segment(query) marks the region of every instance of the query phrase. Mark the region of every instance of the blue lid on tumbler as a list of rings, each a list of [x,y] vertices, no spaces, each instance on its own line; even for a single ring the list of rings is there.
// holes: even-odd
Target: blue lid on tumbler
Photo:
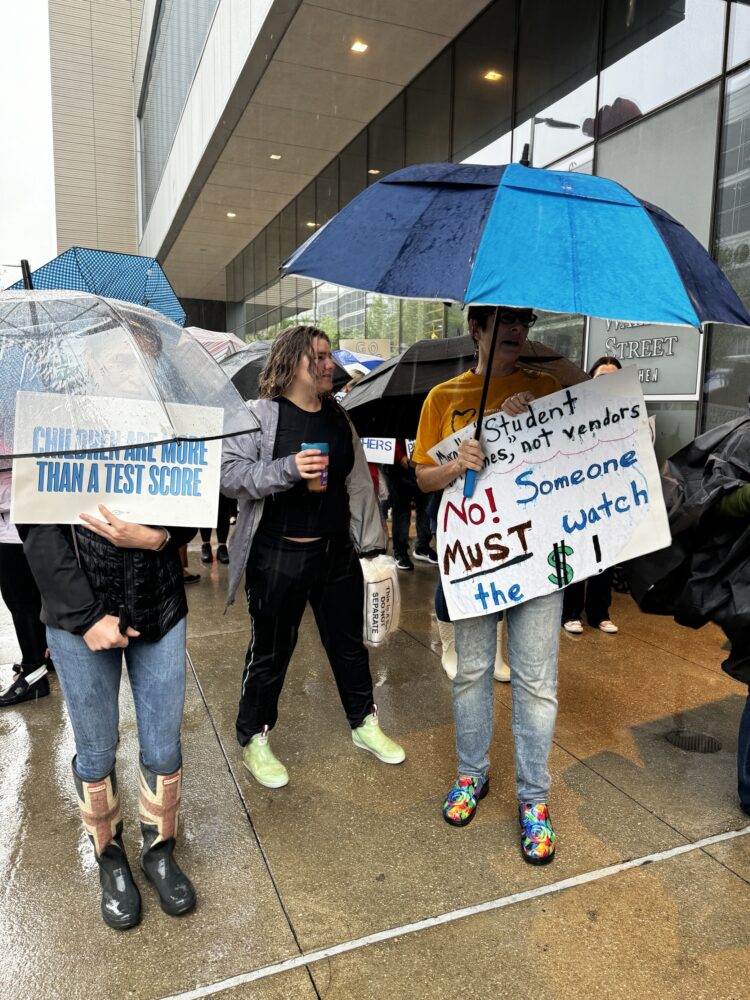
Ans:
[[[329,445],[327,442],[309,443],[303,443],[301,445],[301,450],[310,450],[315,449],[326,455],[329,454]]]

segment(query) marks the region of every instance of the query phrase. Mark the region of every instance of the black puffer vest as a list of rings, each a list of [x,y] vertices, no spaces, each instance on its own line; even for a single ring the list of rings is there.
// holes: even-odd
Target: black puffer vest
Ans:
[[[105,539],[87,530],[74,530],[80,564],[93,590],[109,614],[119,616],[123,608],[129,625],[141,633],[141,637],[149,641],[157,641],[179,622],[187,613],[188,608],[184,590],[182,565],[176,547],[171,543],[163,553],[138,549],[117,548]]]

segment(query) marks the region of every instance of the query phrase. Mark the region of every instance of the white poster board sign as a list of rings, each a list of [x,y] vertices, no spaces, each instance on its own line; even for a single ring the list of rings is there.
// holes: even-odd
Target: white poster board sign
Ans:
[[[485,418],[481,439],[486,464],[478,479],[473,499],[463,497],[464,475],[444,490],[438,518],[438,554],[443,587],[451,619],[458,620],[502,610],[594,575],[619,562],[668,546],[671,540],[650,429],[637,372],[633,368],[604,376],[539,399],[519,418],[497,412]],[[429,454],[441,464],[454,458],[461,440],[474,434],[475,423],[432,448]]]
[[[13,460],[11,519],[17,523],[80,523],[80,512],[102,517],[96,505],[103,504],[117,516],[135,523],[191,527],[215,525],[217,513],[220,477],[221,441],[174,441],[161,444],[143,444],[157,436],[148,429],[164,425],[163,410],[156,402],[110,397],[91,397],[91,413],[117,414],[117,430],[71,425],[69,404],[65,395],[24,392],[17,395],[14,452],[35,452],[34,457]],[[180,412],[179,427],[193,426],[201,434],[221,434],[224,414],[221,409],[165,403],[168,409]],[[45,451],[89,448],[100,443],[103,450],[86,454],[79,452],[64,456],[44,455]]]
[[[360,439],[368,463],[383,464],[394,464],[395,458],[395,438],[366,437]]]

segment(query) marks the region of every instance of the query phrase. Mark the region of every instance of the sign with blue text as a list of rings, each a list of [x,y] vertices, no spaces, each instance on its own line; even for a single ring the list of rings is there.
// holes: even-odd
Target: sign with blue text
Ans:
[[[34,453],[34,457],[13,460],[11,519],[17,523],[79,523],[80,512],[101,517],[97,504],[104,504],[114,515],[135,523],[177,526],[213,526],[217,520],[221,454],[221,440],[186,440],[147,444],[159,437],[149,429],[164,425],[158,404],[145,401],[110,397],[91,397],[92,424],[97,413],[118,413],[118,430],[71,426],[66,395],[22,392],[17,395],[14,451]],[[185,421],[194,417],[203,434],[213,427],[213,433],[222,434],[223,410],[180,404],[164,404],[167,408],[180,411],[180,427],[190,427]],[[66,455],[48,455],[44,452],[71,451]]]
[[[463,497],[463,475],[444,490],[438,518],[438,554],[443,587],[451,619],[457,620],[500,611],[590,577],[615,564],[670,545],[671,539],[647,415],[636,369],[629,369],[596,378],[537,400],[521,416],[512,417],[498,411],[485,418],[481,444],[486,459],[472,498]],[[429,453],[439,464],[452,460],[462,439],[474,435],[474,423],[436,445]]]
[[[362,437],[361,441],[368,463],[381,464],[394,464],[396,438],[367,437]]]

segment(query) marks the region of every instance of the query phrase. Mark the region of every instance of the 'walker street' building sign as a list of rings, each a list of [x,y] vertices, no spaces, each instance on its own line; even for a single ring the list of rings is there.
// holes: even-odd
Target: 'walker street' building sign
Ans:
[[[657,399],[698,399],[699,389],[698,381],[701,346],[701,334],[691,327],[677,327],[596,319],[592,318],[589,322],[587,361],[588,367],[600,356],[607,355],[616,357],[624,367],[633,366],[637,368],[642,390],[646,396]]]
[[[457,620],[500,611],[592,576],[617,563],[667,546],[671,540],[649,425],[637,372],[633,368],[604,376],[539,399],[519,418],[496,412],[485,419],[482,435],[485,464],[472,499],[463,497],[463,476],[445,489],[438,517],[438,555],[443,587],[451,618]],[[437,445],[429,452],[440,464],[452,459],[462,438],[473,435],[474,424]]]

